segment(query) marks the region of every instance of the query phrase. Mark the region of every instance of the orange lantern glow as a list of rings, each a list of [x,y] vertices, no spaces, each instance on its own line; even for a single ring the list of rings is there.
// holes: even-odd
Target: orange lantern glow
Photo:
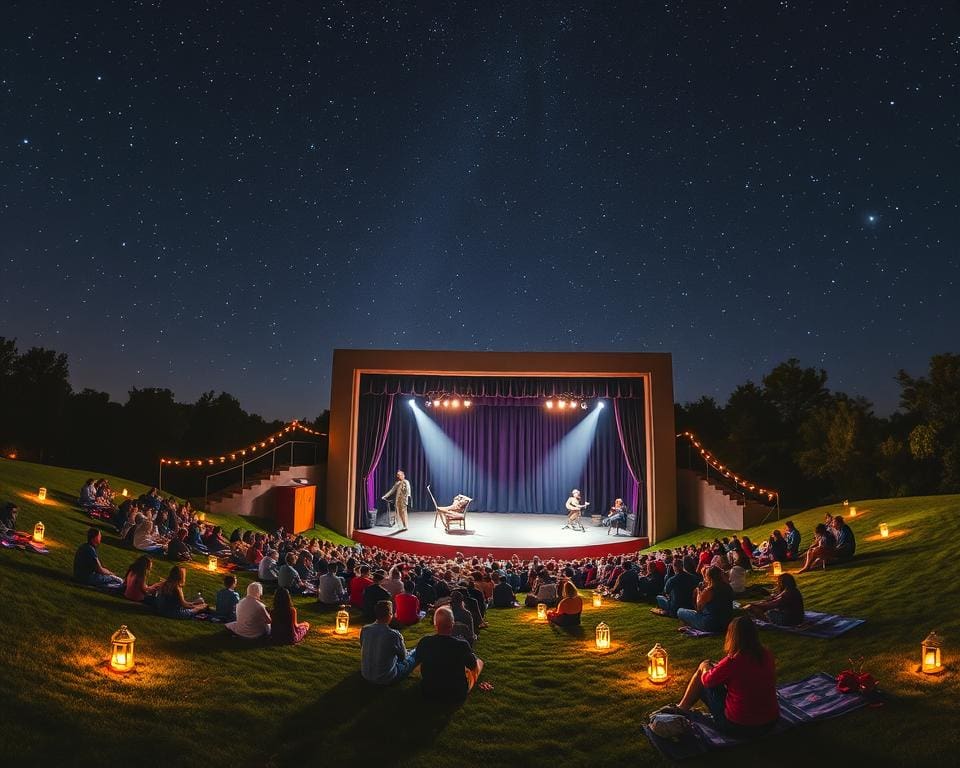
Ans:
[[[931,631],[929,635],[925,638],[922,644],[921,667],[922,672],[926,674],[937,674],[943,671],[941,656],[942,641],[935,631]]]
[[[120,629],[112,635],[111,641],[112,645],[112,649],[110,665],[113,670],[124,673],[133,669],[134,665],[134,648],[135,636],[127,629],[126,625],[122,625]]]
[[[537,603],[537,619],[540,621],[545,621],[547,618],[547,607],[545,603]]]
[[[593,607],[602,607],[602,595],[598,591],[594,591],[592,595],[592,601]]]
[[[889,528],[887,523],[881,523],[879,527],[881,537],[886,538],[889,536]]]
[[[648,663],[648,667],[647,672],[649,681],[656,684],[662,684],[666,682],[668,677],[668,655],[665,649],[657,642],[654,647],[647,653]]]
[[[773,561],[773,575],[778,578],[782,573],[782,563],[779,561]]]
[[[217,571],[218,567],[218,559],[216,555],[212,554],[208,556],[208,571]]]
[[[348,633],[350,616],[345,607],[346,606],[341,606],[336,616],[335,625],[335,633],[343,635]]]
[[[37,542],[41,542],[44,540],[45,530],[45,525],[41,522],[37,522],[34,528],[33,535],[33,541]]]
[[[601,650],[610,648],[610,630],[609,626],[602,622],[597,625],[595,638],[596,648]]]
[[[128,497],[128,490],[127,488],[123,488],[121,492],[121,495],[124,497]]]
[[[850,506],[849,509],[849,515],[851,518],[857,516],[857,507],[855,506]]]
[[[47,488],[43,487],[40,487],[37,496],[38,500],[43,501],[47,498]]]

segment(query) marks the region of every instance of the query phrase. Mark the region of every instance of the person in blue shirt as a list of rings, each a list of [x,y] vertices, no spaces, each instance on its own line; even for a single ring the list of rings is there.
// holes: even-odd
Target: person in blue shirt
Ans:
[[[215,616],[225,621],[236,621],[236,608],[237,604],[240,600],[240,596],[235,589],[237,582],[237,577],[232,574],[227,574],[224,578],[224,587],[217,592],[215,602]]]
[[[801,535],[792,520],[786,522],[785,527],[786,531],[784,535],[787,545],[787,558],[790,560],[796,560],[798,557],[799,548],[801,540]]]
[[[846,524],[842,516],[835,516],[833,520],[833,526],[835,533],[835,538],[837,543],[834,552],[834,559],[839,560],[846,560],[852,558],[855,553],[856,544],[854,534],[850,526]]]
[[[700,579],[696,572],[696,559],[690,556],[682,558],[675,558],[673,565],[674,574],[666,582],[663,589],[664,594],[656,596],[656,600],[660,611],[664,615],[676,618],[679,608],[695,609],[694,589],[700,583]]]
[[[124,583],[121,578],[101,565],[97,549],[102,539],[100,528],[90,527],[87,534],[87,542],[79,547],[75,555],[73,567],[75,581],[85,584],[112,589],[120,589]]]

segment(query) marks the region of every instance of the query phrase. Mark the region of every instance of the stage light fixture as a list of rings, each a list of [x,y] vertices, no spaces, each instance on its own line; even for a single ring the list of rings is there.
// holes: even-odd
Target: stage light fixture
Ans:
[[[426,399],[424,405],[428,408],[432,406],[432,401],[428,399]]]
[[[466,408],[468,408],[472,406],[472,401],[470,400],[464,400],[462,405]]]
[[[450,401],[445,400],[443,401],[442,402],[442,406],[445,408],[449,408],[450,404]]]
[[[552,400],[547,400],[544,406],[548,409],[553,409],[554,405],[554,401]]]
[[[456,399],[453,399],[451,403],[451,407],[456,409],[460,407],[460,400],[455,398]]]
[[[597,406],[598,409],[602,409],[605,407],[605,403],[603,400],[599,400],[601,401],[598,401]]]
[[[558,408],[562,410],[564,410],[565,409],[567,404],[565,400],[560,400],[558,403]]]
[[[415,406],[415,399],[412,398],[408,400],[408,403],[411,408],[414,408]]]
[[[441,401],[438,399],[434,399],[432,402],[434,407],[438,407],[441,405]]]
[[[581,410],[586,410],[588,406],[587,407],[587,403],[585,401],[581,401],[580,406]]]

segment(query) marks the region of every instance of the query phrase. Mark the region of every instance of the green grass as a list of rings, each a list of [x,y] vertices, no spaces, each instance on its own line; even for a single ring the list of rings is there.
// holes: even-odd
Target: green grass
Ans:
[[[0,724],[5,754],[19,765],[194,766],[378,765],[446,766],[662,764],[639,730],[647,712],[679,698],[685,681],[701,658],[719,658],[722,640],[679,638],[674,621],[653,617],[643,605],[610,604],[585,610],[582,636],[534,623],[529,610],[489,611],[490,630],[483,631],[476,650],[487,663],[483,678],[495,686],[492,692],[475,691],[456,712],[432,712],[424,706],[415,679],[385,690],[368,687],[358,676],[359,645],[355,631],[345,639],[331,635],[332,615],[318,613],[309,599],[298,600],[301,618],[312,622],[311,633],[300,647],[247,646],[214,624],[158,618],[143,608],[69,582],[73,554],[89,522],[71,503],[88,473],[4,460],[0,462],[0,503],[13,499],[21,508],[20,529],[29,531],[38,518],[45,522],[50,555],[40,556],[16,550],[0,550]],[[887,693],[887,706],[800,728],[787,737],[793,747],[767,745],[712,755],[709,765],[741,765],[760,760],[781,765],[857,763],[881,765],[944,761],[960,749],[957,722],[960,687],[960,591],[954,583],[953,558],[958,549],[960,496],[857,502],[863,514],[853,521],[859,553],[854,564],[799,577],[808,607],[866,618],[867,624],[839,639],[822,641],[768,632],[761,636],[777,656],[779,680],[788,682],[822,670],[835,673],[860,656]],[[110,634],[124,623],[137,635],[138,673],[121,679],[103,671]],[[947,638],[948,675],[932,680],[916,673],[921,639],[934,627]],[[643,682],[645,652],[658,640],[669,650],[673,677],[658,689]],[[121,574],[136,555],[107,534],[100,554],[106,566]],[[197,564],[188,571],[187,590],[213,595],[220,581]],[[601,619],[611,626],[614,648],[603,655],[591,649],[593,628]],[[792,515],[807,542],[823,508]],[[698,530],[662,545],[712,538],[714,532]],[[409,648],[431,628],[423,624],[404,633]],[[886,541],[874,536],[879,522],[888,522],[895,535]],[[112,485],[139,493],[143,486],[112,477]],[[229,530],[252,523],[225,517],[216,519]],[[50,489],[50,499],[42,505],[34,495],[40,484]],[[748,532],[757,542],[769,534],[769,525]],[[316,536],[344,540],[318,527]]]

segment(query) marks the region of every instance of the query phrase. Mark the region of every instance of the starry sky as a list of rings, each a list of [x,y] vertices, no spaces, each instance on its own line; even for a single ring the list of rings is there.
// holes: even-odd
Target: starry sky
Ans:
[[[831,388],[871,398],[882,415],[897,407],[896,369],[923,374],[930,354],[958,350],[960,266],[960,11],[956,2],[436,2],[38,2],[5,2],[0,25],[0,335],[69,353],[72,385],[106,390],[122,402],[129,387],[168,386],[185,402],[210,389],[230,391],[246,408],[273,419],[313,416],[328,405],[332,350],[337,347],[497,350],[668,351],[674,354],[676,399],[719,398],[790,357],[827,369]]]

